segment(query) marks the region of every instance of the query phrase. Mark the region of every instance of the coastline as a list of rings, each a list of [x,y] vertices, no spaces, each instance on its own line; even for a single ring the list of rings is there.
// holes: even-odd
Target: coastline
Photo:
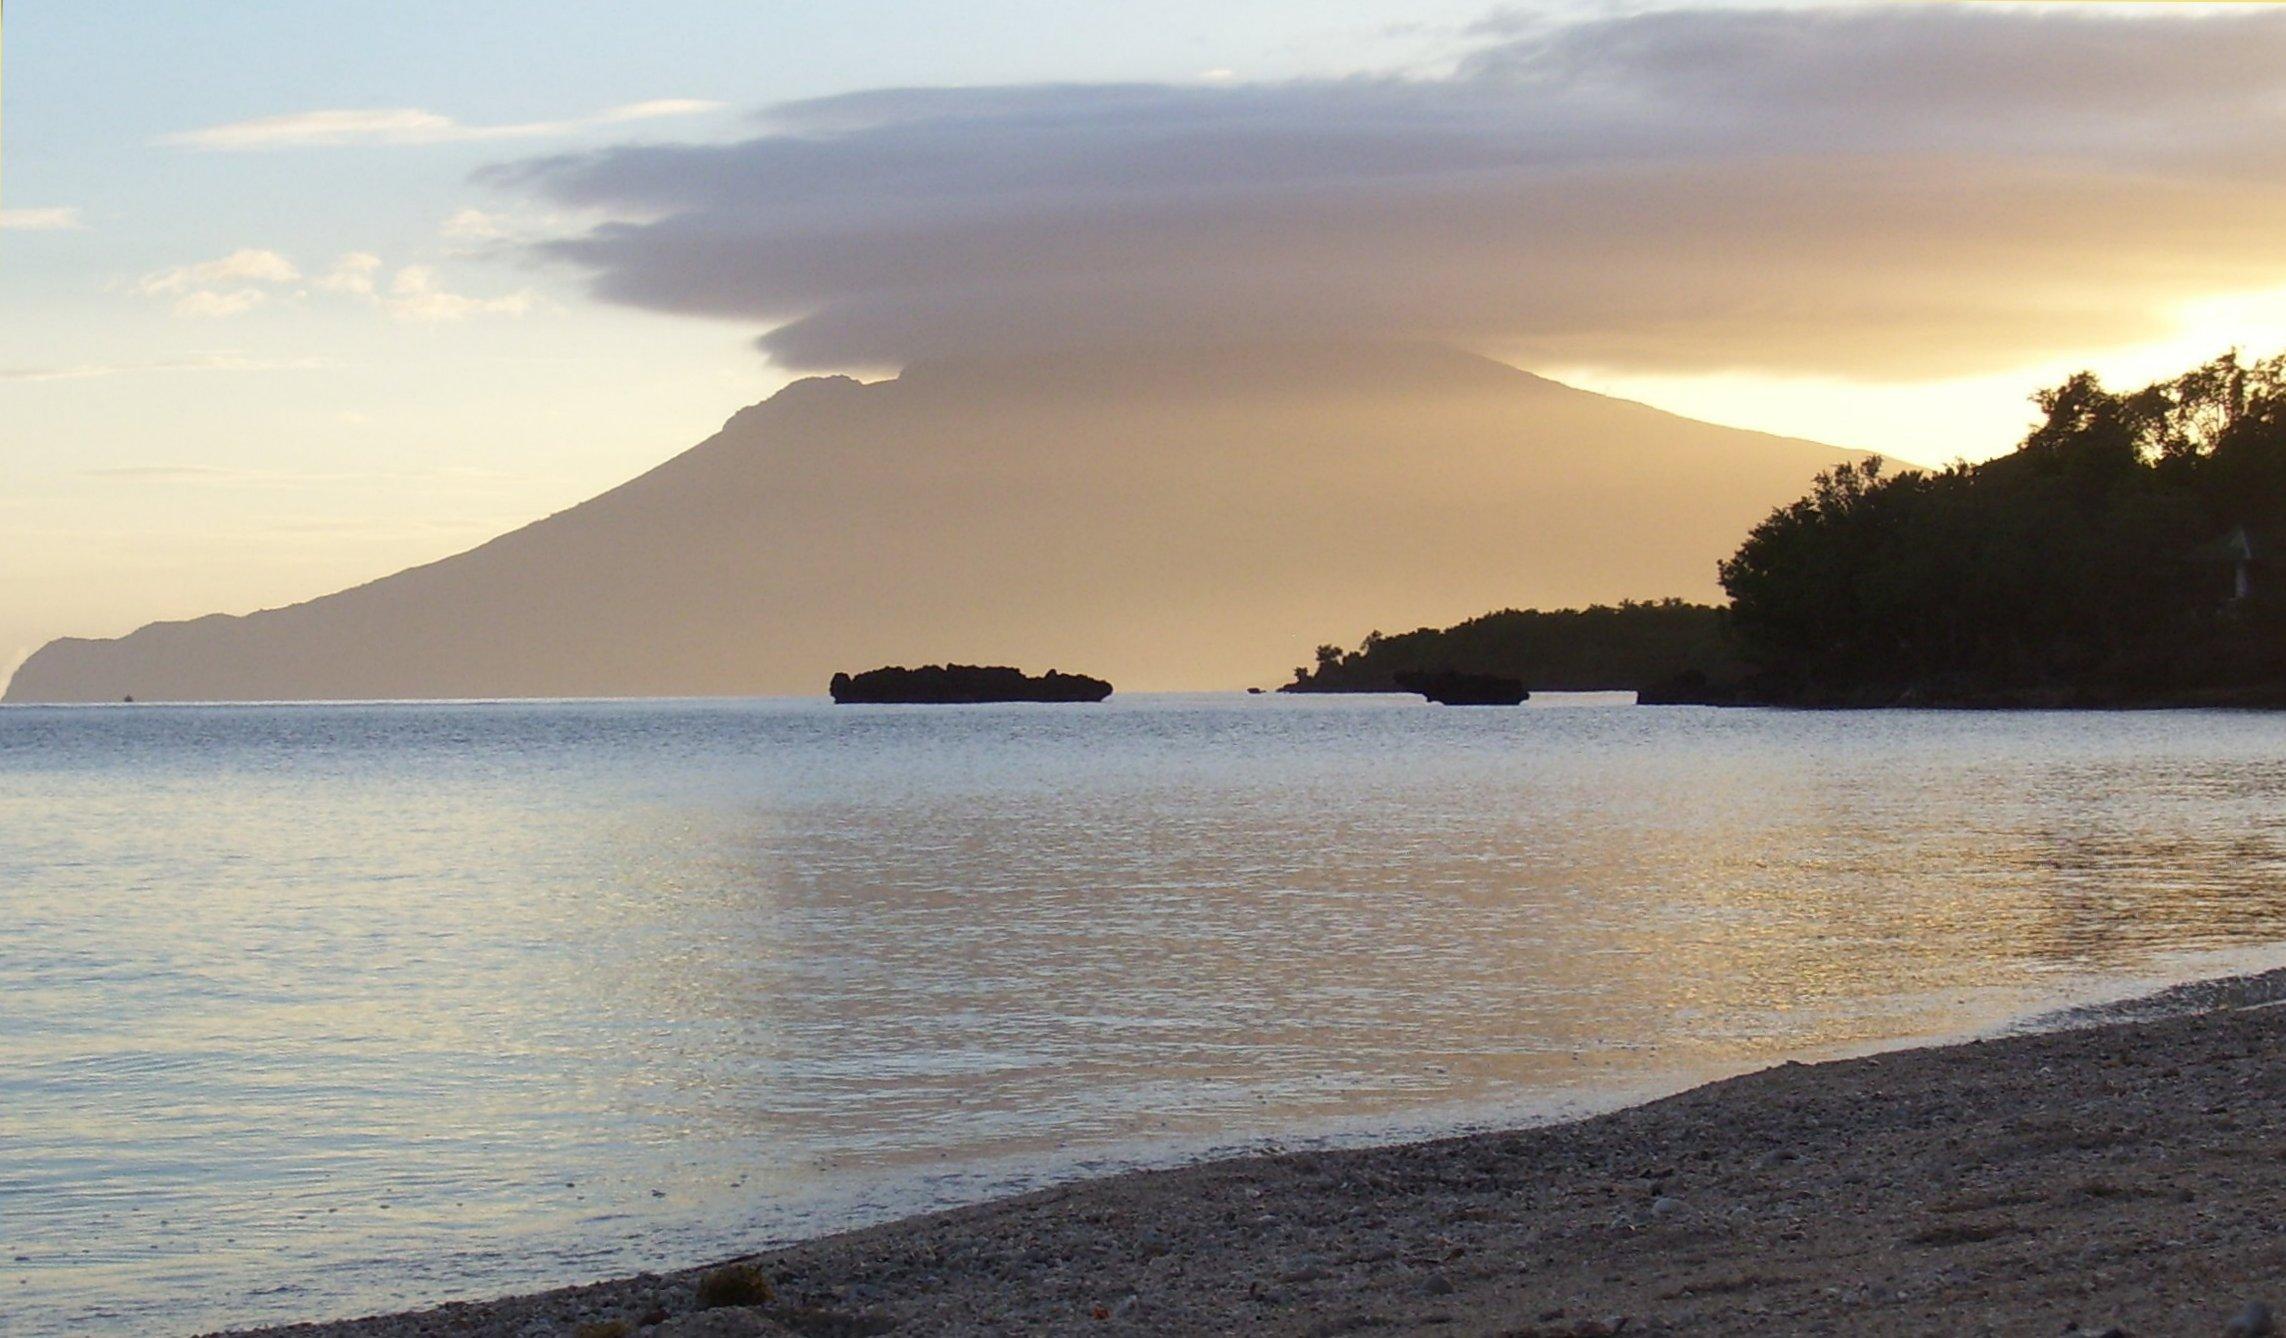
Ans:
[[[2286,970],[2208,981],[2035,1021],[2064,1028],[1759,1071],[1579,1121],[1357,1150],[1269,1154],[1115,1176],[810,1240],[747,1257],[777,1294],[762,1306],[697,1310],[701,1268],[366,1319],[241,1331],[332,1338],[629,1331],[655,1334],[1123,1332],[1562,1334],[1637,1333],[2220,1332],[2253,1301],[2286,1306],[2286,1235],[2272,1221],[2286,1166],[2286,1071],[2269,1061],[2286,1043]]]
[[[2154,691],[2123,690],[2086,685],[2025,688],[1963,688],[1956,685],[1888,684],[1812,688],[1774,684],[1766,681],[1718,682],[1679,676],[1628,689],[1533,689],[1534,695],[1632,695],[1637,706],[1751,708],[1835,712],[1915,709],[2007,712],[2209,710],[2286,710],[2286,683]],[[1275,689],[1274,695],[1315,696],[1418,695],[1390,687],[1302,687],[1290,683]]]
[[[1878,683],[1841,686],[1807,686],[1762,679],[1725,683],[1680,677],[1645,686],[1636,693],[1639,706],[1757,707],[1817,711],[1852,711],[1898,709],[1998,711],[2278,710],[2286,707],[2286,683],[2164,689],[2133,689],[2093,684],[2005,688],[1916,683]]]

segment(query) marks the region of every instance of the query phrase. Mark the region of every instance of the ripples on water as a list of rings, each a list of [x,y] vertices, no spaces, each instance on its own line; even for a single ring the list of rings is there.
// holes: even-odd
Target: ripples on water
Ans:
[[[2126,714],[1769,713],[1606,707],[1465,711],[1379,699],[1117,698],[1102,707],[840,708],[805,702],[0,709],[0,1314],[9,1332],[141,1332],[353,1313],[715,1257],[779,1237],[1111,1167],[1270,1138],[1350,1138],[1576,1108],[1774,1060],[1970,1029],[2070,997],[2262,960],[2286,937],[2286,715],[2175,712]]]

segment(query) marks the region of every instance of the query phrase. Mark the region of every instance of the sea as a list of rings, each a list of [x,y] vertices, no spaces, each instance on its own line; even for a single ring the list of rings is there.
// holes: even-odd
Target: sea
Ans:
[[[785,1240],[1087,1176],[1235,1153],[1391,1141],[1587,1114],[1751,1068],[1985,1033],[2177,982],[2286,964],[2286,713],[1807,712],[1634,707],[1626,696],[1542,697],[1526,708],[1447,709],[1396,697],[1118,696],[1100,706],[850,707],[795,700],[0,708],[0,1330],[12,1335],[160,1334],[360,1314],[712,1261]]]

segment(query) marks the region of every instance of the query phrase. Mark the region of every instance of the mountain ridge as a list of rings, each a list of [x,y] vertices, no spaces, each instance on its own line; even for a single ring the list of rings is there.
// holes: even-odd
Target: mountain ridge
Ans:
[[[1794,439],[1704,424],[1437,346],[1328,344],[1094,348],[1050,358],[940,359],[883,380],[809,376],[732,415],[718,433],[607,491],[456,554],[290,606],[147,625],[119,638],[51,640],[17,669],[3,700],[251,700],[817,693],[835,663],[939,659],[1088,663],[1140,688],[1230,686],[1277,679],[1322,626],[1417,622],[1503,604],[1710,592],[1716,562],[1752,522],[1852,453]]]

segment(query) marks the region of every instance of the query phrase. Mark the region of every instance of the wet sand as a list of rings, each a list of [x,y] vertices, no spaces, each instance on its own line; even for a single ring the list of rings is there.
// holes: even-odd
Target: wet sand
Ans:
[[[2262,1303],[2286,1309],[2286,1061],[2286,972],[2193,988],[2070,1020],[2075,1029],[1758,1072],[1581,1122],[1386,1148],[1256,1157],[1115,1177],[834,1236],[750,1257],[775,1294],[767,1304],[698,1309],[699,1269],[407,1314],[262,1332],[330,1336],[648,1334],[1352,1333],[1510,1334],[2211,1334],[2268,1332]]]

